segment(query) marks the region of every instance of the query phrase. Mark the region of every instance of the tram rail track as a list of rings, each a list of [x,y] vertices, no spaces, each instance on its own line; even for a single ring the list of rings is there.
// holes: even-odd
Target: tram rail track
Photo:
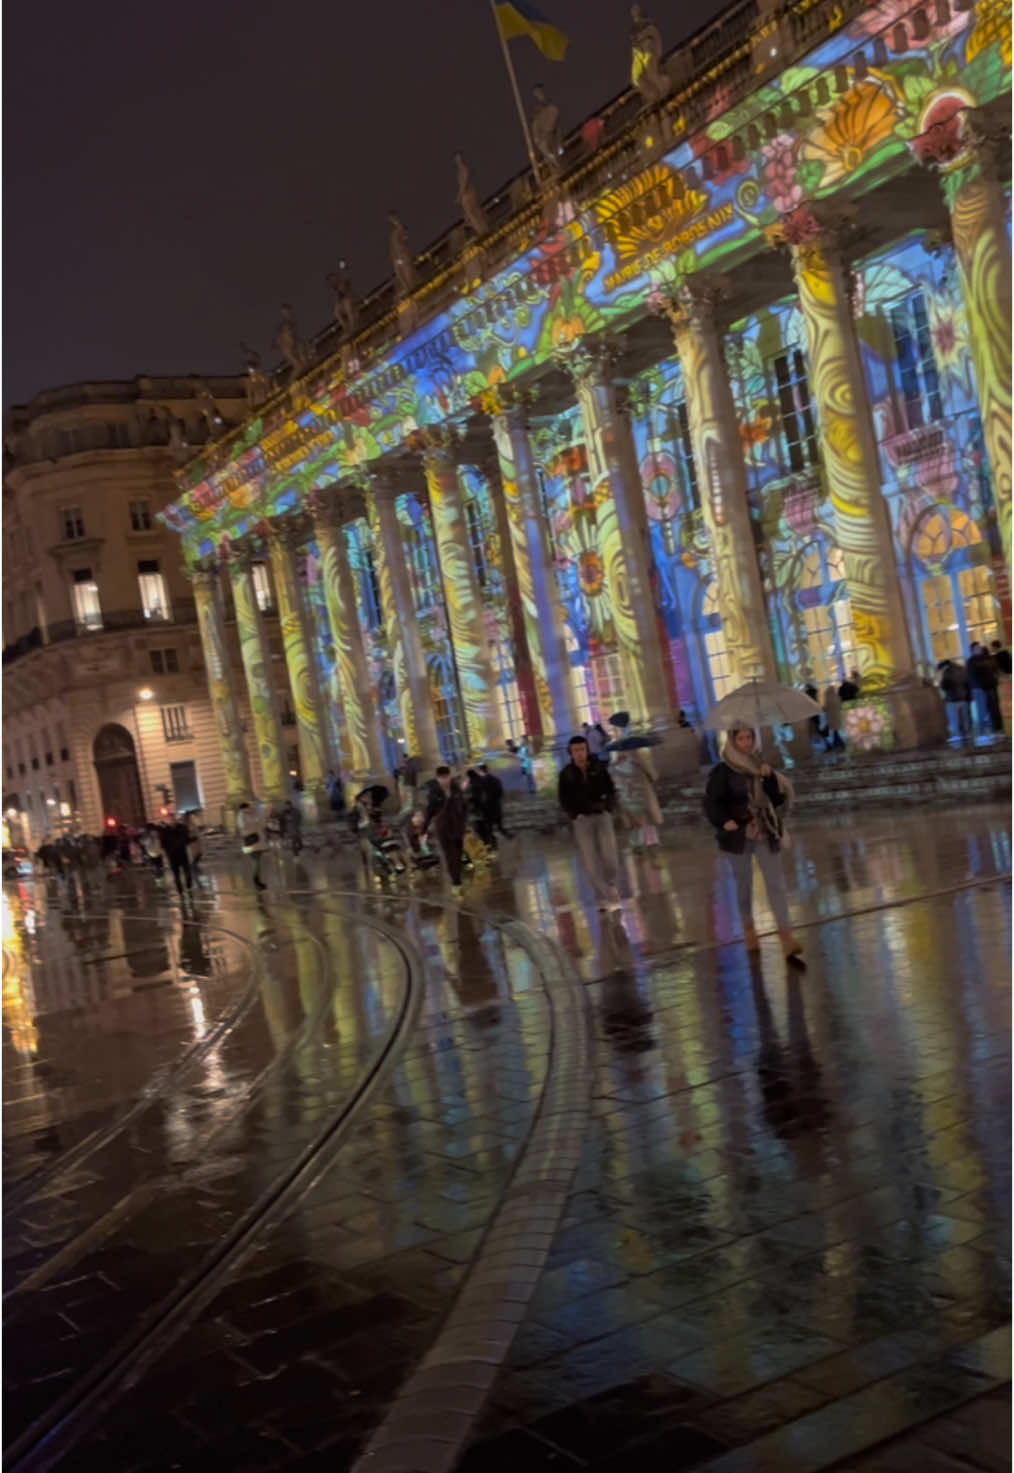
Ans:
[[[108,1121],[51,1161],[24,1176],[4,1185],[1,1216],[6,1221],[60,1178],[76,1170],[135,1122],[144,1111],[173,1092],[183,1077],[213,1051],[255,1004],[263,981],[263,957],[258,955],[250,939],[228,928],[207,923],[207,929],[249,947],[253,953],[250,981],[229,1007],[215,1020],[210,1029],[191,1045],[170,1066],[159,1069],[140,1092]],[[152,917],[135,913],[125,913],[124,919],[144,922]],[[103,918],[97,912],[83,912],[80,919],[97,920]],[[177,955],[175,966],[178,977],[180,969]]]
[[[224,1279],[242,1265],[264,1236],[279,1225],[335,1159],[351,1126],[396,1065],[419,1015],[424,991],[421,957],[399,932],[376,917],[342,912],[349,920],[380,935],[393,947],[401,968],[400,997],[353,1084],[333,1106],[322,1125],[187,1274],[149,1308],[128,1332],[120,1336],[5,1448],[5,1464],[10,1473],[44,1473],[55,1466],[101,1418],[105,1409],[136,1381],[201,1312],[219,1290]],[[299,1031],[304,1045],[313,1041],[310,1017]],[[287,1047],[287,1063],[291,1064],[299,1046],[294,1038]],[[321,993],[329,1001],[334,991],[322,988]],[[326,1008],[318,1001],[318,1023]]]

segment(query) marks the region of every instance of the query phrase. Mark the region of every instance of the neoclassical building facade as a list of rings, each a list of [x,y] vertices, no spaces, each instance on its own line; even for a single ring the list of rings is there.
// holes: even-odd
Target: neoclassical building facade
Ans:
[[[330,766],[353,776],[389,769],[403,750],[429,763],[486,753],[525,733],[549,745],[621,706],[640,720],[667,724],[681,708],[695,721],[725,692],[756,675],[822,688],[858,668],[864,696],[846,715],[853,739],[863,745],[912,745],[935,732],[940,703],[923,682],[942,658],[1009,632],[1011,453],[1009,125],[1011,14],[1003,0],[793,4],[765,13],[752,1],[731,9],[665,60],[669,95],[648,105],[632,90],[448,236],[339,321],[270,380],[255,375],[247,421],[187,464],[165,521],[180,535],[193,580],[230,796],[280,797],[287,772],[256,589],[269,581],[279,610],[303,786],[317,794]],[[249,748],[239,738],[244,696],[250,704]],[[242,659],[227,658],[232,619]]]

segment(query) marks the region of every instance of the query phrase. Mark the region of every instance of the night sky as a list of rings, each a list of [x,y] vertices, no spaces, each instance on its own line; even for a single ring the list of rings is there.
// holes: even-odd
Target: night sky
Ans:
[[[41,389],[81,379],[242,371],[240,340],[258,347],[268,361],[281,301],[292,301],[304,337],[328,321],[332,299],[323,278],[344,254],[360,295],[388,276],[386,214],[397,209],[419,251],[457,218],[452,154],[461,148],[484,198],[524,166],[524,146],[487,0],[291,0],[284,4],[255,0],[180,0],[163,12],[121,0],[90,7],[73,0],[29,1],[6,10],[5,305],[4,403],[23,402]],[[540,0],[539,8],[571,37],[566,63],[548,63],[526,39],[511,43],[524,97],[541,79],[570,130],[626,86],[629,74],[629,7],[620,0]],[[723,8],[721,0],[646,3],[669,48]]]

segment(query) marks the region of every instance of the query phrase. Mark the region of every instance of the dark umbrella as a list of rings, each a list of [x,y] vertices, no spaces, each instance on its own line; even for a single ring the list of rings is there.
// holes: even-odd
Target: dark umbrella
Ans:
[[[653,747],[661,744],[662,738],[652,733],[645,733],[640,735],[632,735],[618,739],[608,744],[605,750],[611,752],[629,751]]]
[[[620,711],[615,713],[608,718],[609,725],[619,729],[624,729],[628,727],[630,723],[630,716],[628,711]]]

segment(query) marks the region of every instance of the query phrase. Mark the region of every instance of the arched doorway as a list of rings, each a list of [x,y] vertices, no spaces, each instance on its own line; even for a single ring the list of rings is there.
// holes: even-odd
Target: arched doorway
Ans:
[[[117,822],[135,826],[143,825],[146,820],[134,742],[129,732],[120,724],[106,724],[98,733],[93,744],[93,756],[100,789],[104,820],[113,817]]]

